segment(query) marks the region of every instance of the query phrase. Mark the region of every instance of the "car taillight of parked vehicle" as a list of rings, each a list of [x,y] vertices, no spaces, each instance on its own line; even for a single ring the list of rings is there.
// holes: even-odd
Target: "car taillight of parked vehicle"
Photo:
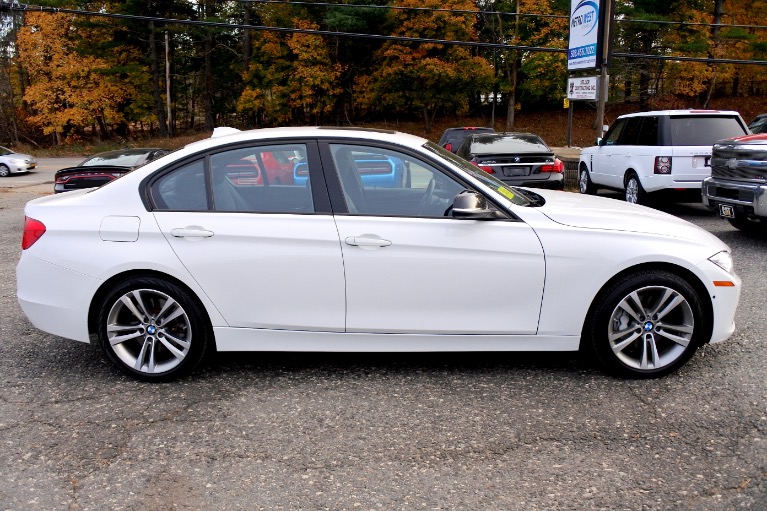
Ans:
[[[492,167],[487,165],[483,165],[474,160],[473,160],[469,163],[471,163],[479,168],[484,171],[491,174],[495,173],[495,172]]]
[[[657,174],[670,174],[672,167],[672,157],[668,156],[655,156],[654,173]]]
[[[564,173],[564,164],[560,159],[555,159],[553,163],[549,163],[545,164],[540,167],[540,172]]]
[[[39,240],[46,231],[45,225],[41,222],[33,218],[25,217],[25,221],[21,246],[22,250],[25,250],[29,248],[38,240]]]

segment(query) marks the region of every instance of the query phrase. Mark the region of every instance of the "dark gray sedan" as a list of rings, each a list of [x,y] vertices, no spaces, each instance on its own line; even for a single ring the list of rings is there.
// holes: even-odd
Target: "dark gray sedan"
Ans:
[[[457,150],[456,154],[508,184],[524,186],[542,187],[561,190],[564,186],[564,163],[556,158],[553,152],[543,140],[535,134],[505,132],[507,133],[486,133],[469,135]]]

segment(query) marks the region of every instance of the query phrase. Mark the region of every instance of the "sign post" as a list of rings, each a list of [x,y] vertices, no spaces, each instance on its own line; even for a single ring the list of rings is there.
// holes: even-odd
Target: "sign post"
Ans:
[[[595,70],[601,73],[599,77],[580,78],[571,76],[568,81],[568,99],[574,100],[597,101],[597,114],[596,121],[598,138],[603,135],[604,114],[608,83],[608,69],[610,53],[610,30],[613,16],[612,9],[614,0],[571,0],[570,26],[568,50],[568,71]]]

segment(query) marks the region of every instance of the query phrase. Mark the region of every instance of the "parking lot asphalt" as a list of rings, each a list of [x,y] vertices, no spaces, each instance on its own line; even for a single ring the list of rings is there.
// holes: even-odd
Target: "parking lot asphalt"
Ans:
[[[733,248],[737,270],[744,283],[735,336],[725,343],[704,347],[682,371],[657,381],[625,381],[608,377],[574,354],[219,354],[190,378],[164,385],[142,384],[117,374],[93,347],[38,332],[24,317],[15,299],[15,265],[19,255],[24,203],[41,194],[27,189],[0,189],[0,440],[0,510],[412,510],[767,510],[767,333],[767,240],[747,237],[697,204],[678,204],[664,208],[713,232]]]

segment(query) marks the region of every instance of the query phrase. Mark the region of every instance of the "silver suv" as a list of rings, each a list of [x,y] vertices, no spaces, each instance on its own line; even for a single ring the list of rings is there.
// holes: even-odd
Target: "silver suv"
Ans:
[[[696,191],[697,198],[703,180],[710,175],[710,162],[712,146],[717,140],[748,134],[745,122],[736,111],[687,110],[665,110],[629,114],[618,117],[603,139],[597,139],[597,145],[582,150],[579,165],[579,189],[581,193],[595,193],[598,187],[625,190],[625,201],[646,205],[650,198],[648,194],[662,190]]]
[[[735,227],[746,232],[763,234],[767,233],[767,133],[722,140],[714,145],[711,163],[712,169],[711,177],[704,180],[702,191],[703,203],[728,221]]]

